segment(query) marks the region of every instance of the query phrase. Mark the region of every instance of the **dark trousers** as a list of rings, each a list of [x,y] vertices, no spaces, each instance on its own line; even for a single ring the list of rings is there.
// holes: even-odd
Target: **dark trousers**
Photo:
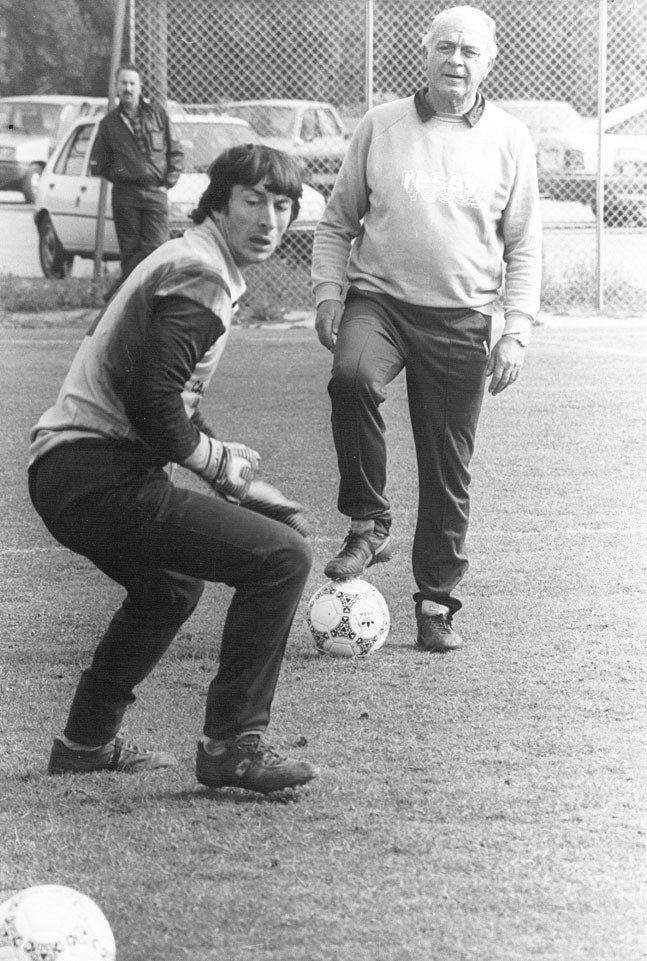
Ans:
[[[102,571],[126,589],[126,596],[98,645],[90,667],[83,672],[70,709],[65,735],[74,741],[93,746],[108,742],[119,730],[127,706],[135,700],[133,689],[151,672],[197,604],[206,581],[226,583],[235,589],[223,630],[218,671],[208,690],[204,734],[220,740],[245,730],[264,730],[269,723],[270,711],[291,624],[311,566],[311,551],[305,540],[288,527],[214,496],[174,486],[163,469],[151,467],[144,456],[99,442],[83,441],[54,448],[30,469],[29,487],[33,504],[54,537],[66,547],[87,557]]]
[[[437,309],[405,304],[387,296],[350,290],[338,336],[329,391],[332,403],[332,427],[340,474],[338,510],[354,519],[383,518],[390,522],[390,504],[386,495],[387,457],[384,422],[379,409],[386,398],[386,386],[405,368],[409,409],[418,464],[419,500],[412,560],[417,589],[415,600],[431,599],[457,612],[462,603],[451,595],[468,567],[464,549],[469,514],[469,467],[483,395],[491,332],[491,319],[470,309]]]
[[[119,283],[123,282],[136,266],[152,252],[169,239],[168,201],[166,192],[161,190],[142,191],[141,196],[134,195],[132,188],[124,194],[113,187],[112,207],[114,224],[120,252],[121,272]]]

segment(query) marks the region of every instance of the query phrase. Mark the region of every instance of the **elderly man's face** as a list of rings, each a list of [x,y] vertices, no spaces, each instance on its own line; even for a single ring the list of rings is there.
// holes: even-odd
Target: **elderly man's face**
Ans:
[[[492,62],[488,32],[480,17],[463,14],[446,18],[436,28],[431,38],[429,50],[426,54],[426,69],[429,86],[429,99],[436,110],[453,113],[463,113],[471,107],[475,100],[477,89],[489,71]]]

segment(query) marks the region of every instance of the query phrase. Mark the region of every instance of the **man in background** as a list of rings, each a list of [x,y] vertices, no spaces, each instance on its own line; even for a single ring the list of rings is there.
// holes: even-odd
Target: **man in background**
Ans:
[[[182,170],[183,151],[175,136],[167,111],[161,106],[143,99],[139,69],[132,63],[124,63],[118,69],[116,78],[118,105],[101,120],[93,151],[95,171],[112,183],[112,211],[120,251],[121,269],[121,284],[136,265],[169,238],[167,190],[176,183]]]
[[[379,409],[392,378],[406,368],[409,408],[418,464],[419,504],[413,548],[417,645],[428,652],[446,652],[462,645],[451,618],[462,606],[454,592],[466,570],[465,542],[469,511],[469,465],[487,376],[494,396],[517,381],[539,301],[541,266],[541,223],[534,147],[528,130],[521,122],[485,100],[479,89],[496,57],[495,22],[479,8],[460,5],[437,14],[422,44],[427,83],[413,96],[373,108],[361,120],[352,139],[314,242],[313,273],[319,340],[335,354],[329,390],[332,403],[332,426],[341,477],[337,507],[351,522],[342,550],[325,567],[327,577],[341,579],[360,575],[367,566],[391,557],[391,511],[386,492],[385,426]],[[501,337],[491,348],[491,321],[505,269],[504,329]]]

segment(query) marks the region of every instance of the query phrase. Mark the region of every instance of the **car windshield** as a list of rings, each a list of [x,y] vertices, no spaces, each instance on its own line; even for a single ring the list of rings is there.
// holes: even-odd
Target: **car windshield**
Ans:
[[[55,136],[61,112],[62,106],[54,104],[44,104],[29,102],[5,104],[0,105],[0,129],[22,134]]]
[[[185,154],[184,163],[184,172],[206,172],[217,156],[225,150],[238,144],[254,142],[258,139],[253,131],[247,125],[223,122],[213,123],[203,122],[175,121],[173,125],[177,136],[180,141]]]
[[[530,130],[534,136],[562,132],[572,132],[580,128],[583,124],[583,119],[570,104],[560,101],[498,101],[499,106],[521,120]]]
[[[233,104],[228,108],[233,113],[249,122],[261,137],[293,138],[296,118],[296,112],[294,108],[283,106],[273,106],[264,104],[244,105]]]

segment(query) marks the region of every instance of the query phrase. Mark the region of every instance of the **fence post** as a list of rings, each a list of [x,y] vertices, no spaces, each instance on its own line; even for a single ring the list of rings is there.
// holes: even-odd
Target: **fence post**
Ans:
[[[366,0],[365,19],[365,94],[366,110],[369,110],[373,105],[373,78],[374,56],[374,0]]]
[[[607,51],[608,33],[608,19],[607,0],[599,0],[598,77],[598,114],[597,171],[596,194],[596,242],[597,264],[597,308],[601,313],[604,308],[604,243],[605,239],[604,226],[604,171],[604,118],[606,111]]]
[[[168,95],[168,5],[167,0],[157,0],[147,7],[148,24],[151,31],[152,45],[150,67],[151,98],[154,92],[161,103],[166,103]]]
[[[108,84],[108,111],[113,108],[115,101],[115,92],[114,81],[121,57],[121,53],[125,19],[125,12],[127,0],[118,0],[113,27],[113,34],[110,69],[110,74]],[[103,256],[107,186],[106,180],[102,176],[100,187],[95,235],[93,279],[95,283],[99,282]]]
[[[129,46],[127,58],[129,62],[137,62],[136,51],[136,15],[135,8],[136,0],[127,0],[128,4],[128,14],[129,18],[128,31],[128,40]]]

